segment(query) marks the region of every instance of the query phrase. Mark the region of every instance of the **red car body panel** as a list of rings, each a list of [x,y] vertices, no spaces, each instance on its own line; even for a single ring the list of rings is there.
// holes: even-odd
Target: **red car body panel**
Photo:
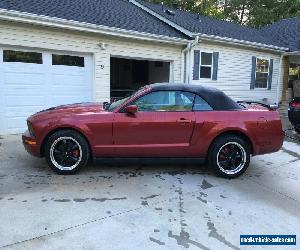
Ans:
[[[278,151],[282,146],[284,137],[280,117],[278,112],[256,105],[251,106],[247,109],[228,111],[162,112],[138,112],[134,114],[130,114],[119,112],[129,103],[152,89],[149,88],[127,101],[113,112],[105,111],[101,103],[80,104],[61,106],[35,114],[28,119],[34,129],[34,135],[30,135],[27,131],[23,135],[23,142],[27,151],[36,156],[43,156],[43,145],[48,136],[58,129],[69,128],[76,130],[85,136],[89,143],[94,157],[194,157],[205,158],[211,145],[215,138],[224,133],[238,133],[248,138],[251,145],[253,155],[263,154]]]

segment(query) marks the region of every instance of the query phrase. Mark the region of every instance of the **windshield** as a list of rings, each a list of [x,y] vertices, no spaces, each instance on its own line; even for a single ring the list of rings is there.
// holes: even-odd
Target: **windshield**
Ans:
[[[140,92],[144,91],[145,87],[143,87],[141,88],[128,97],[124,98],[114,102],[110,103],[106,106],[105,110],[111,112],[116,109],[116,108],[120,106],[132,97],[139,94]]]

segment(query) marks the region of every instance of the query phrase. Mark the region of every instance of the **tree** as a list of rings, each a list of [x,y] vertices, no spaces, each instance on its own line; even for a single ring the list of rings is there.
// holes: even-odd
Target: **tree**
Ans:
[[[280,20],[291,17],[300,16],[300,0],[163,0],[148,0],[149,2],[160,3],[164,2],[164,5],[169,5],[185,11],[192,11],[202,15],[210,16],[224,20],[230,21],[241,24],[259,28],[268,24],[271,24]]]

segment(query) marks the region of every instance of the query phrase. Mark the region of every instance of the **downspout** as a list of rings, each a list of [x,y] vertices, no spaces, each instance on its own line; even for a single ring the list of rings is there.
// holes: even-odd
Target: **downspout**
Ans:
[[[181,80],[182,84],[183,82],[187,83],[188,66],[187,57],[188,51],[190,50],[191,46],[191,44],[194,42],[190,42],[188,43],[186,48],[182,50],[182,64],[180,65],[182,65],[181,69],[182,68]]]
[[[193,41],[189,42],[187,46],[182,52],[183,64],[182,63],[184,70],[182,75],[182,79],[185,83],[190,84],[191,82],[191,69],[192,55],[191,51],[199,42],[199,36],[196,36],[196,37]],[[185,64],[185,68],[184,66]]]
[[[279,69],[277,83],[277,105],[279,105],[280,101],[280,85],[282,84],[281,80],[282,76],[281,78],[282,70],[282,66],[284,54],[281,54],[280,59],[279,65]]]

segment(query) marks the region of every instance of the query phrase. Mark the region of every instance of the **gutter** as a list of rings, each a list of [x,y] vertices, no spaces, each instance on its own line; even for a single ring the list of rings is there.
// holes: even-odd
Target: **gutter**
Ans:
[[[197,35],[203,40],[211,41],[222,42],[233,45],[240,45],[244,46],[258,49],[262,49],[277,52],[285,52],[289,50],[289,48],[284,47],[280,47],[272,45],[263,44],[261,43],[251,42],[244,40],[235,39],[231,38],[216,36],[212,35],[200,34],[195,34]]]
[[[294,51],[292,52],[286,52],[285,55],[300,55],[300,51]]]
[[[0,20],[18,22],[35,25],[39,25],[56,28],[85,32],[115,36],[126,38],[130,38],[140,40],[152,41],[164,43],[169,43],[179,45],[185,45],[191,40],[185,39],[165,36],[131,30],[127,30],[119,28],[109,27],[107,26],[81,22],[59,18],[40,15],[22,12],[3,9],[0,9]]]

